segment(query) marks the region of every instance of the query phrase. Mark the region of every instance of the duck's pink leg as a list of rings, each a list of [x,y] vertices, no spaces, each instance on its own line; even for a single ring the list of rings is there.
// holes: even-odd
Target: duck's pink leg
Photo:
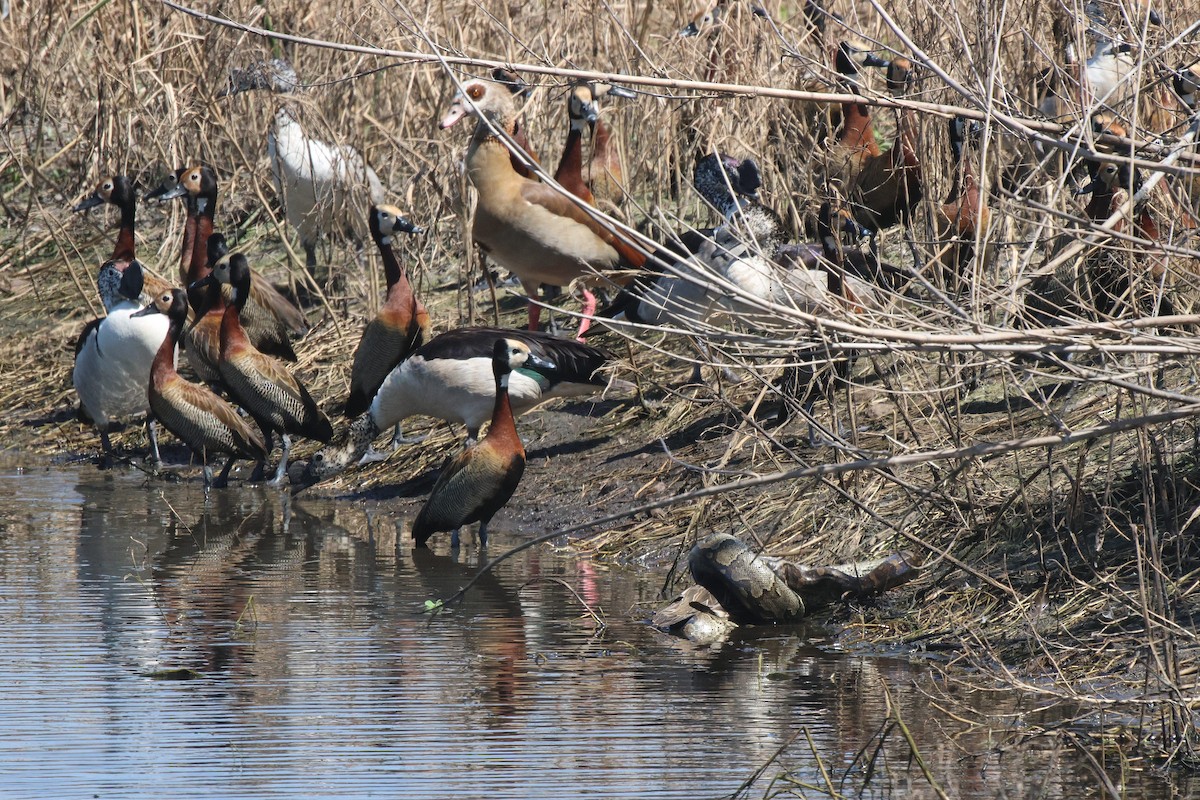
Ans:
[[[584,298],[583,309],[584,318],[581,320],[576,340],[582,343],[586,342],[585,334],[590,327],[592,322],[591,318],[595,313],[597,305],[597,300],[594,294],[585,288],[583,291]]]
[[[528,304],[528,329],[532,331],[538,331],[540,327],[541,306],[531,298]]]

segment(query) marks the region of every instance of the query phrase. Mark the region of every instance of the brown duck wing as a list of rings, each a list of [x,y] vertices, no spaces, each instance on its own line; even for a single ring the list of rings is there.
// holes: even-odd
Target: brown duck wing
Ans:
[[[625,240],[605,228],[568,196],[545,184],[529,182],[522,182],[520,190],[522,199],[532,204],[543,208],[557,216],[568,218],[585,226],[595,235],[617,252],[622,267],[641,268],[645,262],[645,256]]]
[[[264,306],[251,302],[245,306],[240,315],[240,320],[248,337],[257,350],[271,356],[293,362],[298,360],[292,346],[287,325]]]
[[[453,458],[447,460],[429,498],[414,523],[413,534],[418,544],[423,543],[434,533],[451,530],[476,522],[488,522],[511,498],[517,488],[525,467],[525,458],[521,455],[502,456],[490,447],[486,440]]]
[[[213,383],[221,380],[218,364],[220,356],[220,314],[208,314],[186,333],[184,347],[189,362],[199,378],[206,383]]]
[[[381,314],[366,326],[355,354],[352,367],[350,391],[343,414],[349,418],[357,417],[367,410],[387,375],[412,352],[423,343],[423,330],[416,325],[406,328],[391,324],[385,314]]]
[[[301,311],[285,297],[268,281],[255,271],[251,276],[251,286],[250,299],[251,303],[260,306],[268,311],[285,326],[288,331],[297,335],[301,335],[307,332],[309,328],[307,320]]]
[[[332,439],[332,426],[328,419],[320,410],[306,388],[279,362],[254,351],[247,351],[222,359],[220,363],[221,377],[239,403],[259,422],[276,430],[297,434],[325,443]]]
[[[160,390],[150,395],[150,405],[156,416],[168,429],[194,451],[209,454],[224,453],[252,460],[266,459],[265,446],[259,433],[233,406],[205,388],[176,377]]]

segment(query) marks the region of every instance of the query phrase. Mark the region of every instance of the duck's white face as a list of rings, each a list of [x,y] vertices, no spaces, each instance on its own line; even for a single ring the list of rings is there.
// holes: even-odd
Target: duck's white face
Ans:
[[[374,222],[382,237],[385,244],[390,243],[391,237],[398,233],[417,234],[424,230],[411,222],[397,206],[384,204],[374,207],[371,212],[374,216]]]
[[[505,342],[507,350],[508,366],[510,371],[514,371],[525,365],[530,357],[530,351],[527,345],[522,342],[506,338]]]
[[[593,92],[588,85],[584,84],[573,87],[568,102],[568,114],[571,124],[575,125],[585,123],[594,124],[598,117],[598,109]]]
[[[455,94],[448,112],[438,124],[441,129],[448,129],[467,116],[478,116],[489,113],[494,119],[511,106],[510,92],[496,84],[475,79],[463,84],[462,90]]]

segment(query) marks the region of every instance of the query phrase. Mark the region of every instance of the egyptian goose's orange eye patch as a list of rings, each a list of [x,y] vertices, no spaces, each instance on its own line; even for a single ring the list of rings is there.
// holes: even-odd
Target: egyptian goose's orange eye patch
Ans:
[[[478,84],[474,84],[467,88],[467,95],[473,100],[478,100],[482,98],[485,92],[484,87]]]

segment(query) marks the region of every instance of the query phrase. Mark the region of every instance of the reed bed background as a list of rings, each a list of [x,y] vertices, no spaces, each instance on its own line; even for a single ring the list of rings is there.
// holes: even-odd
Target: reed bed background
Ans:
[[[1058,131],[1036,110],[1039,72],[1061,64],[1065,41],[1090,52],[1081,7],[1049,0],[990,3],[832,3],[845,22],[812,31],[798,4],[767,2],[768,20],[740,1],[723,4],[719,24],[682,39],[677,31],[701,10],[690,3],[271,2],[196,0],[199,11],[283,33],[382,48],[630,75],[838,94],[829,54],[842,37],[912,58],[917,65],[912,101],[972,109],[986,120],[980,148],[971,153],[992,217],[980,240],[994,255],[969,261],[957,295],[926,268],[946,244],[935,235],[933,212],[954,181],[943,113],[918,113],[925,192],[913,226],[882,232],[882,252],[923,276],[880,309],[816,320],[792,308],[769,308],[752,326],[726,320],[705,332],[714,366],[733,366],[738,383],[706,367],[706,386],[681,387],[699,350],[674,332],[627,328],[595,339],[623,356],[619,376],[638,382],[639,395],[579,424],[599,442],[588,468],[526,475],[569,509],[547,525],[578,520],[579,507],[637,512],[579,543],[611,558],[634,559],[669,572],[698,536],[724,529],[798,561],[829,563],[911,548],[926,558],[926,576],[894,597],[834,614],[844,642],[946,651],[975,671],[948,670],[948,680],[1021,685],[1049,702],[1117,714],[1143,752],[1196,764],[1197,554],[1195,316],[1199,241],[1168,201],[1192,205],[1199,155],[1186,145],[1168,159],[1172,198],[1157,197],[1161,242],[1109,236],[1086,216],[1060,152],[1120,149],[1097,141],[1087,109],[1066,107]],[[105,174],[123,172],[148,187],[185,161],[212,163],[222,180],[218,225],[272,279],[313,296],[314,331],[298,347],[300,371],[331,411],[347,392],[349,359],[383,284],[374,253],[344,235],[323,243],[318,274],[307,275],[294,235],[281,220],[264,145],[277,98],[261,93],[218,99],[232,69],[272,55],[289,58],[306,88],[297,99],[308,134],[355,145],[379,174],[394,201],[430,232],[402,245],[408,267],[440,330],[471,323],[522,324],[524,303],[512,294],[473,290],[485,272],[469,236],[470,191],[460,169],[466,133],[435,129],[454,89],[445,68],[264,38],[199,20],[152,0],[102,0],[90,6],[17,0],[0,26],[0,208],[8,223],[0,232],[0,432],[9,446],[61,456],[90,453],[94,434],[74,420],[70,348],[83,323],[100,313],[93,272],[112,247],[114,214],[71,215],[69,208]],[[638,99],[605,106],[626,155],[628,196],[619,216],[669,229],[713,223],[689,183],[695,156],[714,149],[755,158],[764,171],[764,197],[803,238],[826,191],[821,177],[832,104],[644,86]],[[1105,4],[1113,34],[1136,45],[1135,96],[1118,109],[1144,162],[1162,161],[1188,132],[1187,114],[1148,116],[1165,72],[1200,60],[1200,35],[1180,5],[1158,8],[1165,25],[1150,27],[1136,4]],[[860,352],[850,391],[833,402],[847,441],[839,446],[809,447],[804,419],[773,427],[781,369],[815,340],[832,356],[849,347]],[[1144,278],[1146,258],[1164,260],[1175,319],[1150,321],[1159,306],[1109,320],[1092,312],[1080,276],[1099,250]],[[532,143],[552,171],[565,136],[565,78],[529,73],[534,90],[524,109]],[[144,204],[139,211],[139,258],[162,276],[175,276],[183,208]],[[425,445],[334,484],[334,488],[392,486],[436,467],[456,436],[439,428]],[[1058,275],[1057,315],[1029,315],[1027,300]],[[893,141],[896,111],[874,109],[883,146]],[[1016,119],[1045,132],[1051,147],[1014,131]],[[882,77],[866,73],[868,99],[886,98]],[[817,421],[836,430],[829,408],[818,403]],[[332,292],[331,272],[346,276],[342,297]],[[792,477],[749,487],[745,481],[771,475]],[[488,69],[453,68],[459,80]]]

